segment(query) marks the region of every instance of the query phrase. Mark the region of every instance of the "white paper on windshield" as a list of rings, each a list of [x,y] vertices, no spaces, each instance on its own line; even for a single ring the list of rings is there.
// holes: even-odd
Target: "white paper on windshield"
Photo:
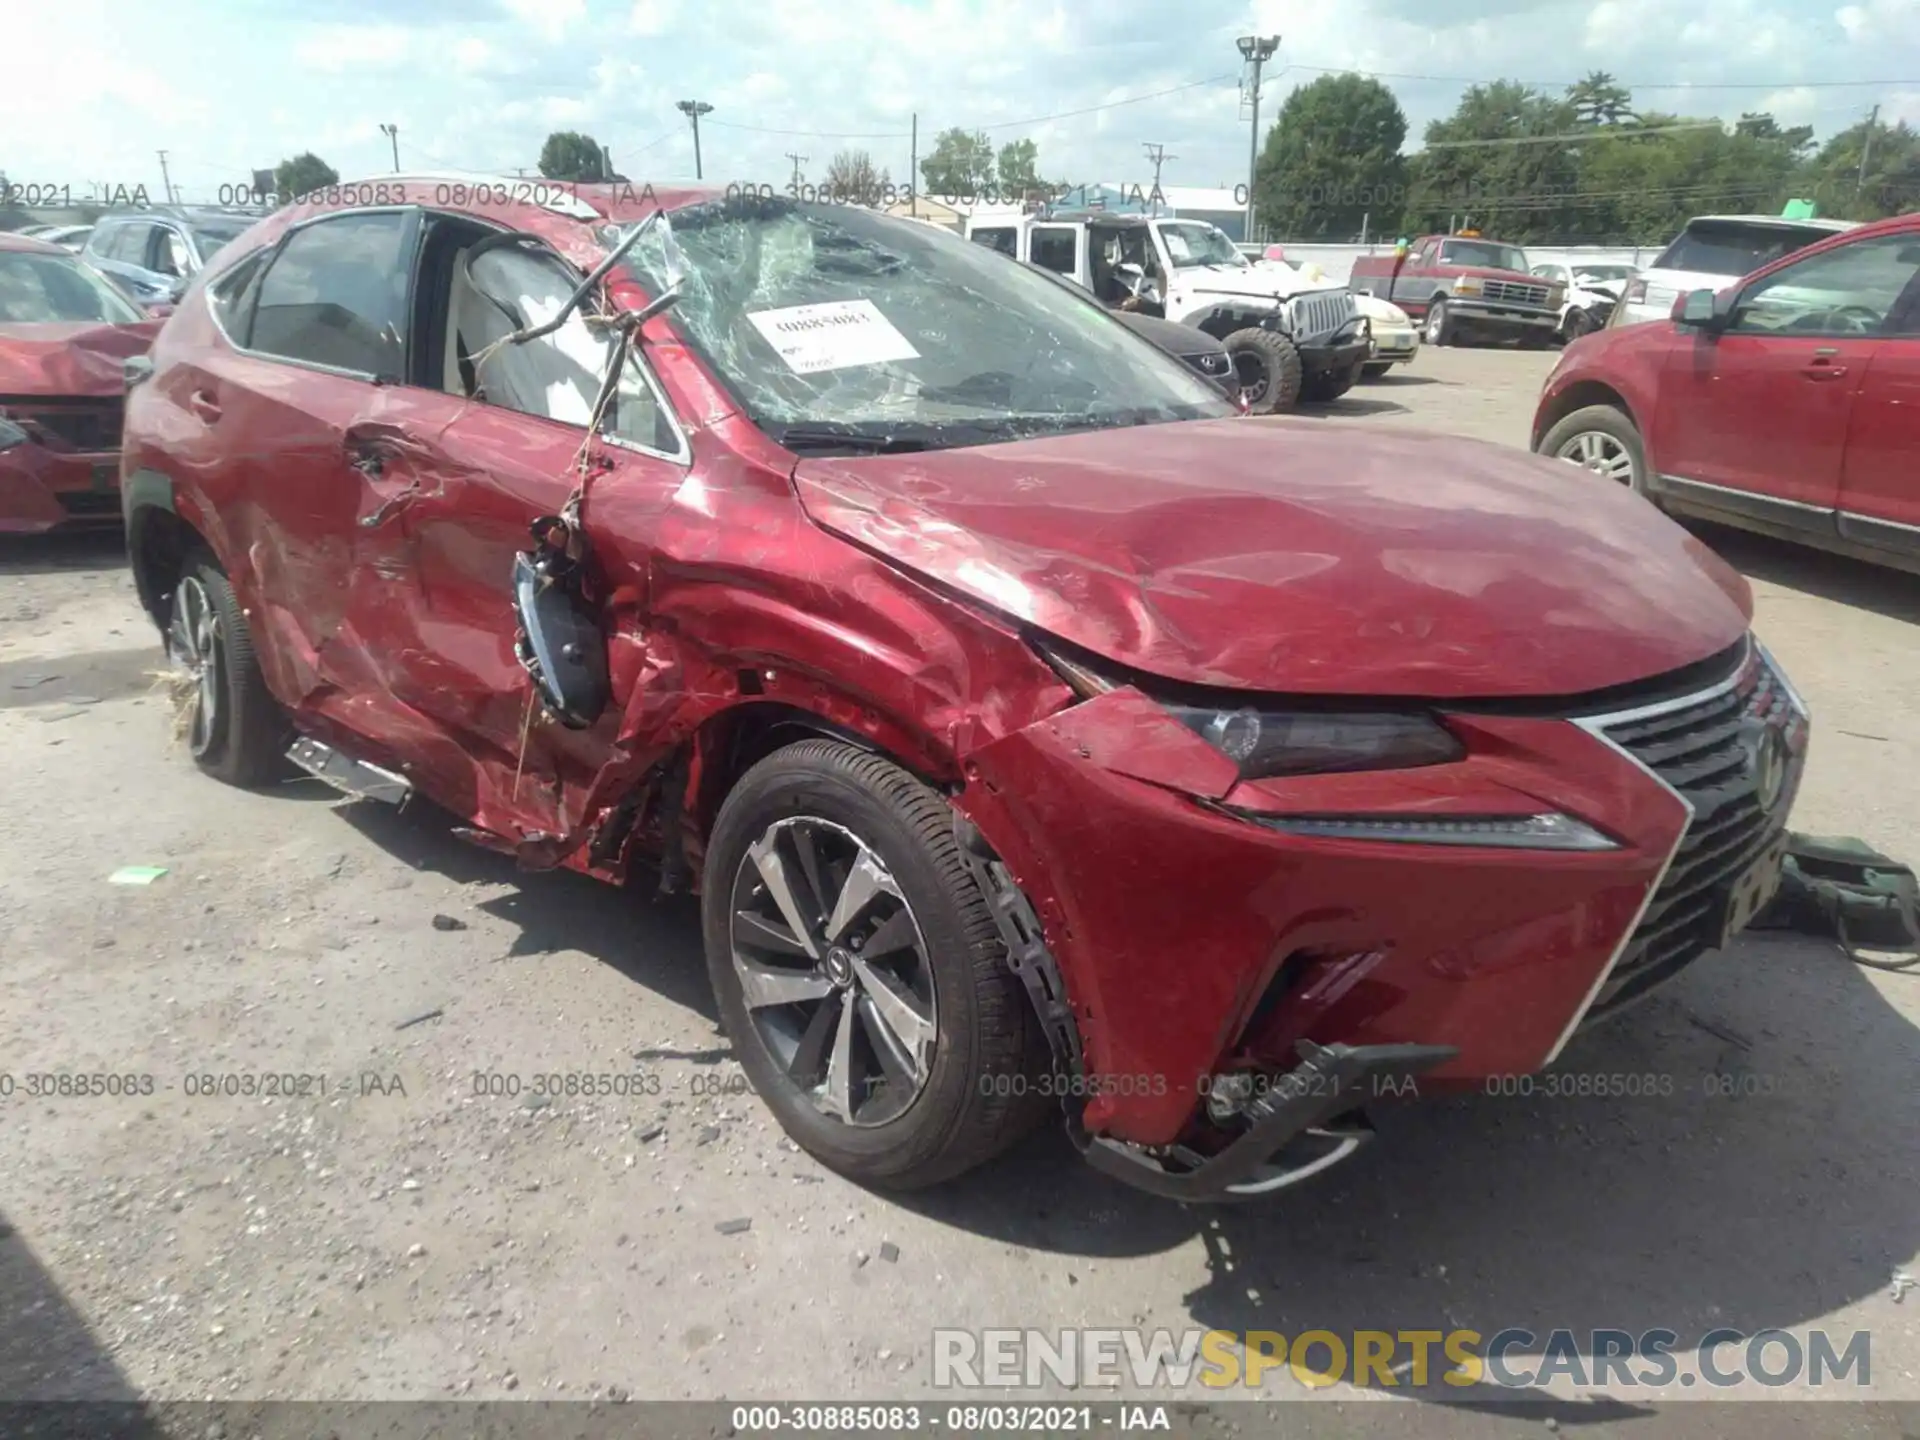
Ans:
[[[748,314],[748,318],[795,373],[806,374],[857,366],[920,358],[918,351],[869,299],[780,308]]]
[[[1163,231],[1162,236],[1174,260],[1185,260],[1192,257],[1193,251],[1187,237],[1176,230],[1168,229]]]

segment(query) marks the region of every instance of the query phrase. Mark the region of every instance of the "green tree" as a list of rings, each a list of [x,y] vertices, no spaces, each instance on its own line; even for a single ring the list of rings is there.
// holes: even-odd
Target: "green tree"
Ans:
[[[997,182],[1003,198],[1019,199],[1048,189],[1037,170],[1037,145],[1031,138],[1008,142],[1000,148],[997,163]]]
[[[312,152],[306,152],[281,162],[274,171],[276,192],[282,197],[292,197],[339,184],[340,178],[338,172]]]
[[[1571,100],[1548,96],[1518,81],[1500,81],[1468,88],[1451,117],[1427,125],[1424,149],[1412,160],[1407,223],[1413,229],[1437,230],[1469,222],[1488,236],[1521,243],[1552,239],[1575,227],[1571,219],[1578,207],[1582,146],[1575,136],[1576,116]]]
[[[542,146],[538,162],[538,169],[543,177],[555,180],[589,183],[598,183],[608,179],[603,148],[590,136],[580,132],[558,131],[549,134]]]
[[[938,135],[932,151],[920,164],[925,191],[934,196],[977,197],[995,184],[995,161],[991,142],[983,131],[970,132],[962,127],[953,127]]]
[[[1904,121],[1891,125],[1865,121],[1833,136],[1803,168],[1801,192],[1816,200],[1822,214],[1854,219],[1876,219],[1920,209],[1920,134]]]
[[[888,171],[875,168],[871,155],[864,149],[839,151],[829,163],[825,184],[835,198],[870,206],[882,204],[890,184]]]
[[[1407,120],[1391,90],[1377,80],[1353,74],[1324,75],[1292,91],[1267,136],[1256,170],[1254,195],[1257,223],[1269,234],[1286,239],[1353,239],[1366,222],[1375,234],[1395,228],[1405,203],[1406,162],[1399,152],[1407,133]]]
[[[1634,118],[1631,106],[1631,93],[1608,72],[1595,70],[1567,90],[1567,99],[1573,109],[1576,120],[1583,124],[1595,126],[1607,126],[1619,124]]]

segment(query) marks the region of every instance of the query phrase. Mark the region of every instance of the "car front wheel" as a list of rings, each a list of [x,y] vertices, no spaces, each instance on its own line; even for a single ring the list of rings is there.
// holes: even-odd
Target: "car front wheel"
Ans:
[[[1295,407],[1301,395],[1304,373],[1303,359],[1290,336],[1252,325],[1228,335],[1223,341],[1234,367],[1236,381],[1252,415],[1280,414]]]
[[[1539,453],[1582,466],[1642,494],[1647,494],[1645,449],[1637,426],[1624,411],[1610,404],[1583,408],[1564,417],[1547,432],[1539,447]]]
[[[903,1190],[939,1183],[980,1164],[1020,1137],[1038,1115],[1040,1033],[985,902],[958,849],[946,800],[890,761],[844,743],[821,739],[792,744],[753,766],[723,803],[709,844],[703,900],[705,950],[722,1022],[748,1077],[793,1140],[829,1167],[860,1181]]]

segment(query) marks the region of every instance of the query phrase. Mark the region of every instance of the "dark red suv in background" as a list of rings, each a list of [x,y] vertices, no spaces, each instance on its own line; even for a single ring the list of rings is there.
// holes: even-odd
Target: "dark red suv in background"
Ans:
[[[1676,300],[1671,320],[1603,331],[1567,347],[1543,388],[1531,434],[1535,451],[1584,465],[1645,495],[1664,508],[1780,536],[1877,563],[1920,572],[1920,214],[1851,229],[1786,257],[1717,292],[1697,290]]]
[[[118,484],[125,360],[146,351],[159,327],[101,275],[60,246],[16,234],[0,233],[0,533],[37,533],[63,526],[117,522],[122,518]]]
[[[354,794],[446,806],[479,844],[618,881],[644,859],[667,887],[697,887],[719,1013],[748,1075],[794,1139],[845,1174],[896,1187],[941,1181],[993,1155],[1050,1106],[1094,1163],[1152,1191],[1201,1200],[1274,1191],[1351,1153],[1369,1134],[1364,1107],[1413,1078],[1459,1084],[1550,1065],[1583,1022],[1616,1011],[1743,927],[1774,887],[1808,736],[1805,708],[1750,632],[1749,588],[1701,543],[1624,489],[1510,449],[1440,436],[1245,422],[1207,382],[1054,282],[937,228],[852,207],[685,191],[392,178],[283,210],[233,243],[187,293],[128,403],[125,501],[137,588],[187,681],[191,753],[208,772],[244,784],[272,776],[283,755]]]

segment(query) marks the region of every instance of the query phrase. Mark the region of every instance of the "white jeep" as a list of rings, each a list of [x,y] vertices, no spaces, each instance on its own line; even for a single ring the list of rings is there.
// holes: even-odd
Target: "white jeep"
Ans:
[[[1111,308],[1138,311],[1197,327],[1225,343],[1252,414],[1289,410],[1297,400],[1330,401],[1350,390],[1370,356],[1367,323],[1345,285],[1307,278],[1289,264],[1250,261],[1220,229],[1204,221],[1081,210],[1014,216],[974,215],[965,222],[966,237],[1053,272],[1086,288]]]

